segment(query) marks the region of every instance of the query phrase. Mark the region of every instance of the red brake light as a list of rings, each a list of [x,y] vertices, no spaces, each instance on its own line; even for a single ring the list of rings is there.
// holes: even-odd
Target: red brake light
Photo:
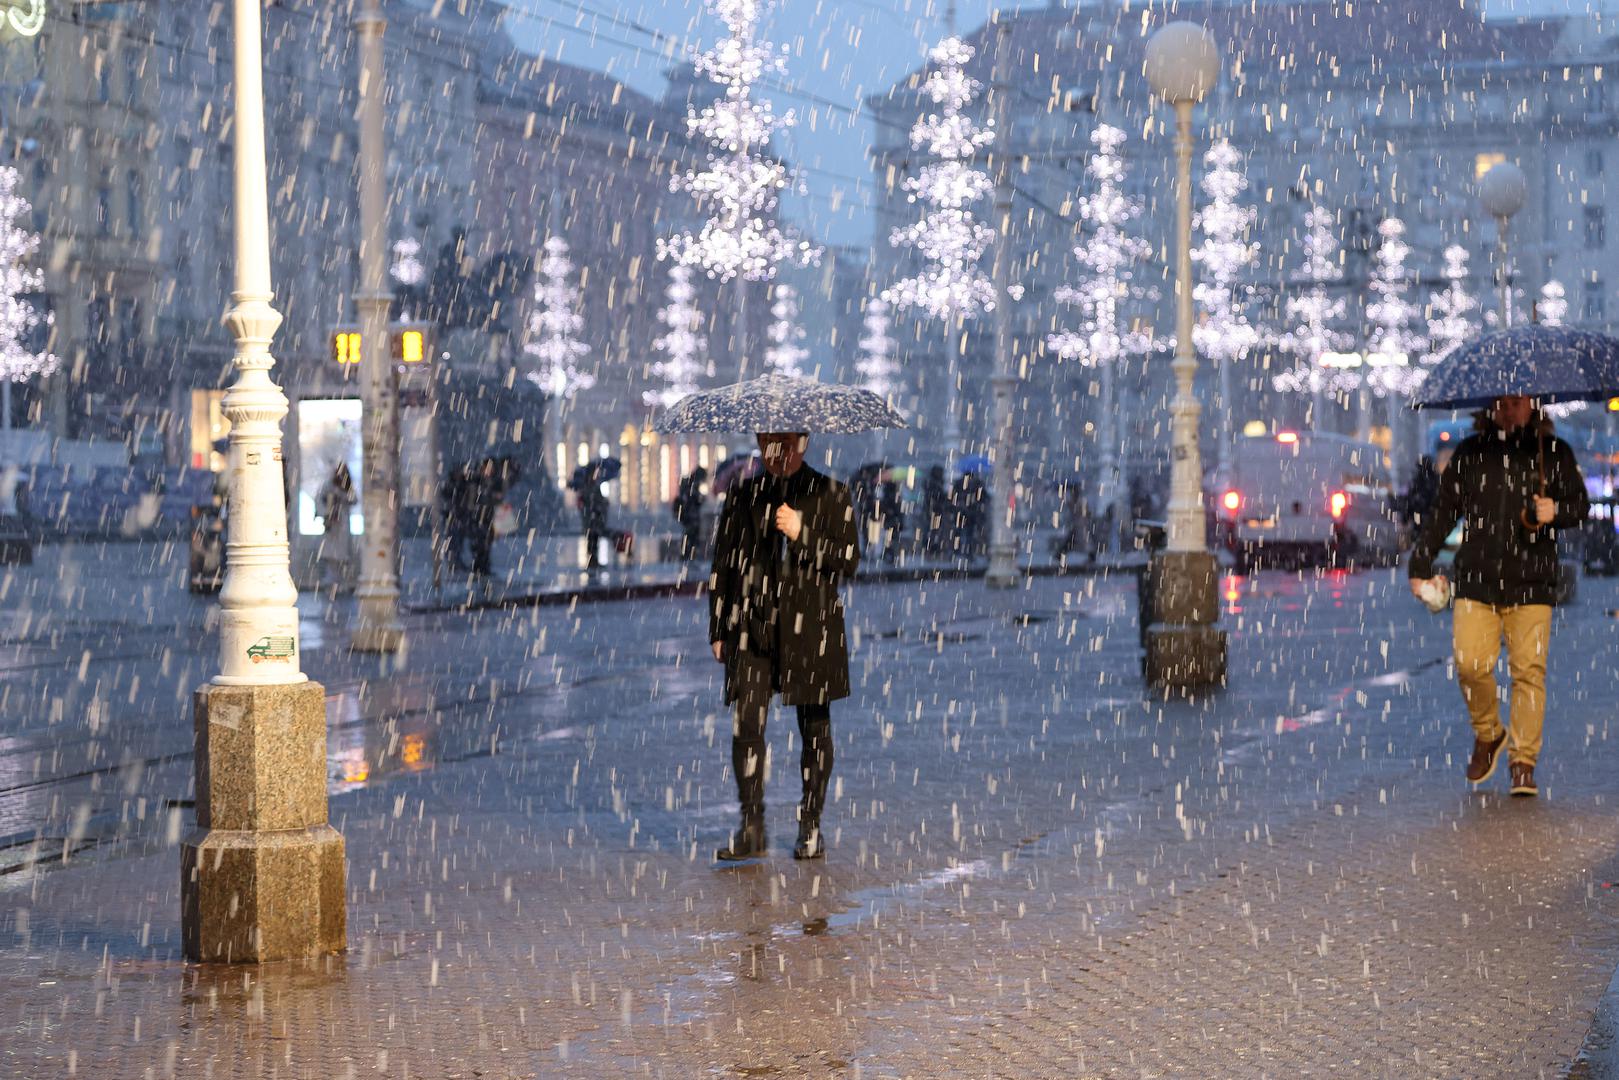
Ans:
[[[1298,443],[1299,437],[1296,432],[1288,431],[1282,431],[1277,434],[1276,438],[1278,443],[1291,445]]]
[[[1329,499],[1329,507],[1331,515],[1335,520],[1342,519],[1349,505],[1349,498],[1346,492],[1338,491],[1332,493]]]
[[[1222,500],[1222,504],[1225,510],[1231,513],[1235,513],[1241,508],[1241,496],[1239,492],[1235,490],[1229,490],[1224,493]]]

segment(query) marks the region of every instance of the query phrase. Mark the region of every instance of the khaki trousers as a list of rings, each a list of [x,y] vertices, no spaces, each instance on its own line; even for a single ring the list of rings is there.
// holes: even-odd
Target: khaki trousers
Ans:
[[[1458,679],[1476,737],[1490,742],[1499,738],[1503,730],[1495,671],[1503,636],[1506,640],[1511,687],[1509,762],[1534,766],[1541,748],[1551,610],[1549,605],[1500,606],[1458,598],[1453,614],[1454,656]]]

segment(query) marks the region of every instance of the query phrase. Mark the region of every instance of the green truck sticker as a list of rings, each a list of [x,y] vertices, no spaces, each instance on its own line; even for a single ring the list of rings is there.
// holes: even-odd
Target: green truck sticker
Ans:
[[[295,642],[292,636],[266,636],[247,648],[247,655],[255,664],[266,660],[289,660],[295,655]]]

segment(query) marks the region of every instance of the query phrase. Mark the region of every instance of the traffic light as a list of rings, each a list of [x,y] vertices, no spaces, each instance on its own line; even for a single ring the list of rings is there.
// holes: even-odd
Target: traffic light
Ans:
[[[333,357],[339,365],[359,364],[362,358],[361,351],[361,334],[356,330],[338,329],[332,333]]]
[[[430,359],[431,350],[431,328],[428,324],[410,323],[392,323],[389,327],[391,360],[404,364],[420,364]],[[332,357],[338,365],[359,365],[363,359],[360,330],[351,326],[338,326],[331,331]]]
[[[1611,413],[1619,413],[1619,397],[1610,397],[1607,402],[1607,411]]]

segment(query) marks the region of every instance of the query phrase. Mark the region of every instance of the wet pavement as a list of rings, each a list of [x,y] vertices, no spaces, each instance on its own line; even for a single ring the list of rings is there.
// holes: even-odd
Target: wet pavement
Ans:
[[[189,690],[209,672],[208,606],[173,590],[167,560],[129,550],[12,573],[0,658],[0,1076],[1031,1076],[1560,1075],[1580,1053],[1619,959],[1619,750],[1611,739],[1619,588],[1593,579],[1557,622],[1540,801],[1507,800],[1502,778],[1471,794],[1459,778],[1471,740],[1448,671],[1448,622],[1426,615],[1391,572],[1226,579],[1233,685],[1208,701],[1170,701],[1140,686],[1130,578],[1037,578],[1005,594],[974,581],[862,584],[851,593],[855,696],[833,709],[838,755],[824,863],[790,860],[796,731],[789,715],[771,721],[771,859],[719,870],[709,860],[734,815],[716,665],[705,655],[703,605],[690,598],[411,615],[411,653],[397,666],[345,654],[347,607],[304,600],[306,666],[328,689],[332,818],[349,840],[350,952],[322,962],[248,969],[187,966],[179,960],[178,838],[190,822]]]

